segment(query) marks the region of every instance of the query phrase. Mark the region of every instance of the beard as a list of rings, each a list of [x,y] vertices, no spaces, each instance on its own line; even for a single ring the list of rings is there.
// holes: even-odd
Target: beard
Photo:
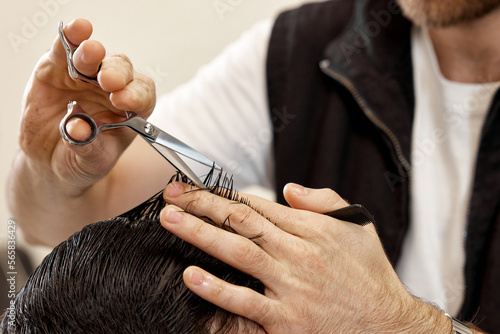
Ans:
[[[489,13],[500,5],[500,0],[396,0],[402,9],[405,16],[418,26],[425,26],[433,28],[439,28],[446,27],[473,20],[481,17]]]

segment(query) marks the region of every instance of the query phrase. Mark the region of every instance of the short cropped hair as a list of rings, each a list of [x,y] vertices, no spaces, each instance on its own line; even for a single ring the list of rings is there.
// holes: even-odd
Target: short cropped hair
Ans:
[[[159,221],[159,213],[165,204],[161,192],[138,207],[118,217],[88,225],[55,248],[32,274],[17,296],[13,310],[7,309],[1,327],[1,333],[181,333],[251,333],[264,332],[261,325],[226,311],[202,299],[190,291],[183,282],[182,273],[187,266],[194,265],[201,267],[228,282],[253,289],[263,294],[265,288],[260,281],[227,265],[182,240],[162,227]]]

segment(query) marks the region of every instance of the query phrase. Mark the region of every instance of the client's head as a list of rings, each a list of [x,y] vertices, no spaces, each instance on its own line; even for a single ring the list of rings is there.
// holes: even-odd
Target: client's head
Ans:
[[[56,247],[33,273],[15,299],[15,306],[5,313],[1,328],[3,333],[223,333],[257,333],[264,332],[258,324],[225,311],[193,294],[184,284],[182,278],[183,270],[190,265],[197,265],[231,283],[251,288],[262,293],[264,288],[261,282],[215,259],[162,228],[159,221],[159,213],[165,204],[162,197],[158,194],[140,206],[121,216],[89,225]]]

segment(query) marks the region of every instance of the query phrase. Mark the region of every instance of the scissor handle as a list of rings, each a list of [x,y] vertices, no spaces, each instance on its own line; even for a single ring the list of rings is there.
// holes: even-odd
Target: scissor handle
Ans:
[[[67,59],[68,71],[71,77],[75,79],[78,79],[85,82],[93,84],[100,87],[99,82],[98,84],[97,76],[93,77],[90,77],[79,72],[74,65],[73,58],[74,53],[78,47],[68,41],[65,35],[63,30],[64,26],[62,21],[60,20],[58,28],[60,40],[65,50]]]
[[[69,101],[67,108],[67,113],[61,121],[59,127],[62,138],[70,144],[80,146],[88,144],[94,141],[97,136],[101,131],[106,130],[127,127],[139,134],[146,140],[153,142],[161,131],[151,124],[139,117],[134,112],[126,111],[126,119],[115,123],[106,123],[94,120],[93,118],[84,112],[82,108],[78,105],[76,101]],[[82,120],[88,124],[91,130],[91,134],[84,140],[79,140],[73,137],[68,133],[67,126],[70,121],[76,118]]]
[[[98,126],[94,120],[88,115],[78,111],[75,107],[77,105],[75,101],[70,101],[67,107],[68,111],[64,118],[61,120],[59,128],[61,136],[69,143],[73,145],[80,146],[88,144],[94,141],[100,131]],[[74,138],[69,134],[67,130],[67,126],[70,121],[76,118],[80,119],[84,121],[90,126],[91,132],[90,136],[83,140],[79,140]]]

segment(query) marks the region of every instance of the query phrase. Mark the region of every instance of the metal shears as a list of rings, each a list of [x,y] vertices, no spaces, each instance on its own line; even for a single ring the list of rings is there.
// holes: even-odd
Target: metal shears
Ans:
[[[69,101],[67,108],[67,113],[60,123],[59,129],[63,139],[73,145],[85,145],[91,143],[101,131],[118,128],[127,127],[138,133],[145,140],[174,167],[189,178],[197,186],[202,189],[206,188],[204,184],[199,178],[177,153],[189,158],[202,164],[220,170],[222,169],[213,161],[191,147],[152,124],[133,112],[125,111],[126,120],[122,122],[110,123],[97,122],[80,108],[75,101]],[[73,61],[73,55],[77,47],[69,42],[66,38],[63,31],[63,24],[61,20],[59,23],[59,36],[67,56],[68,72],[72,78],[81,80],[95,85],[100,86],[96,78],[89,77],[79,72],[75,67]],[[83,140],[78,140],[70,136],[67,130],[68,122],[75,118],[77,118],[86,122],[91,127],[91,133],[89,137]]]

